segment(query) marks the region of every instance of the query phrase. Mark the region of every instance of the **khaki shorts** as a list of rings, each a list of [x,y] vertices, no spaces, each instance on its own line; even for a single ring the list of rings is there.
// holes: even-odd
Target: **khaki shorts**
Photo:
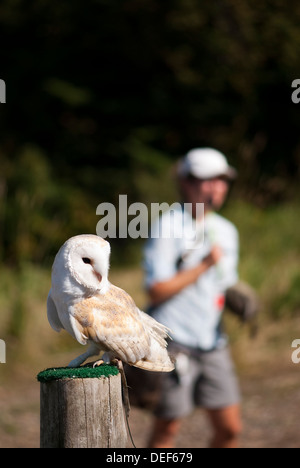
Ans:
[[[171,341],[168,350],[176,356],[176,366],[174,371],[163,375],[162,389],[159,403],[155,411],[155,415],[160,418],[171,419],[184,417],[191,413],[196,406],[200,406],[209,409],[221,409],[239,403],[240,399],[240,394],[238,382],[228,347],[211,351],[194,353],[192,356],[184,352],[178,350]]]

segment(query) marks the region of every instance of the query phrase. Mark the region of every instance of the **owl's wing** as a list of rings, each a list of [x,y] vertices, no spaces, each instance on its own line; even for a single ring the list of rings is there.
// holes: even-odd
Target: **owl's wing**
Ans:
[[[47,300],[47,312],[48,320],[51,326],[55,331],[59,332],[63,327],[59,318],[55,303],[54,302],[51,295],[51,289],[50,291]]]
[[[125,362],[134,363],[146,356],[150,346],[150,336],[145,329],[141,313],[130,296],[123,290],[112,285],[104,295],[99,294],[76,303],[73,307],[71,312],[72,316],[71,322],[75,336],[83,344],[90,340],[98,344],[100,349],[111,352]]]

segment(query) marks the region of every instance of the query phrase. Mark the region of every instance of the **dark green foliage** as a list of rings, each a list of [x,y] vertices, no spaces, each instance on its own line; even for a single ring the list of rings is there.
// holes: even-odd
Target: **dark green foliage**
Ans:
[[[71,235],[87,232],[95,233],[97,218],[95,212],[98,204],[105,201],[117,203],[119,194],[128,194],[130,201],[167,201],[173,193],[165,182],[165,175],[176,158],[193,146],[205,145],[214,146],[225,152],[240,174],[237,193],[260,203],[283,200],[287,186],[299,180],[299,107],[291,102],[291,84],[299,71],[300,32],[299,28],[300,6],[297,0],[264,2],[244,1],[200,2],[196,0],[95,0],[64,2],[45,0],[2,0],[0,12],[1,78],[6,81],[7,103],[0,106],[0,260],[16,265],[25,260],[49,264],[58,247]],[[123,259],[123,244],[118,259]]]

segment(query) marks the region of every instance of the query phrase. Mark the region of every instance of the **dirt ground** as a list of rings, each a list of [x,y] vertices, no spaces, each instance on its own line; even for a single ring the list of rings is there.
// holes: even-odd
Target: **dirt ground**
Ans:
[[[240,378],[243,397],[242,406],[243,428],[240,445],[241,448],[298,448],[300,444],[300,423],[299,414],[300,400],[299,377],[300,368],[295,365],[278,374],[275,370],[250,378]],[[209,444],[211,433],[205,414],[201,409],[197,409],[191,416],[183,420],[182,429],[177,440],[177,448],[206,448]],[[151,419],[148,414],[139,410],[133,409],[131,416],[131,428],[136,447],[143,447],[146,442],[151,424]]]
[[[300,400],[299,378],[300,366],[284,359],[280,362],[262,366],[259,370],[246,375],[240,374],[240,380],[243,397],[242,407],[243,423],[243,432],[241,438],[241,448],[298,448],[300,444],[300,420],[299,416]],[[13,383],[0,384],[0,448],[39,448],[39,384],[35,379],[35,375],[30,376],[22,377],[19,382]],[[177,441],[177,448],[203,448],[208,446],[210,437],[210,430],[203,412],[199,409],[183,421],[182,428]],[[146,446],[152,419],[147,412],[132,408],[129,421],[134,441],[137,448],[141,448]],[[133,447],[129,442],[128,447]]]

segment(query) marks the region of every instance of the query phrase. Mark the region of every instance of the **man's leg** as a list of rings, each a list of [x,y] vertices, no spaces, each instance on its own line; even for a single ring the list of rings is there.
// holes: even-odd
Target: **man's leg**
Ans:
[[[213,427],[214,433],[213,438],[211,442],[211,448],[237,448],[239,444],[239,436],[242,428],[240,412],[240,405],[233,405],[220,409],[213,409],[206,410]]]
[[[175,440],[180,428],[180,419],[168,419],[156,418],[153,425],[152,432],[148,445],[148,448],[175,448]]]

